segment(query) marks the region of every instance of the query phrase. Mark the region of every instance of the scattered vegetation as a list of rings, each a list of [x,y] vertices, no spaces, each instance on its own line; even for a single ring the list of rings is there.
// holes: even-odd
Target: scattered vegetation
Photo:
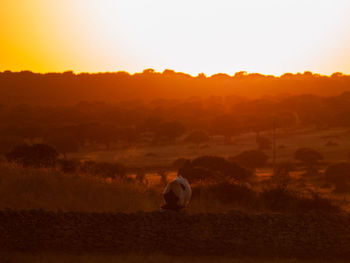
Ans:
[[[253,174],[248,170],[234,163],[229,162],[228,160],[222,157],[214,156],[202,156],[190,161],[186,161],[180,169],[179,172],[181,174],[191,182],[221,182],[226,182],[228,183],[233,181],[240,182],[246,182],[250,180]]]
[[[307,148],[299,148],[295,153],[294,158],[302,163],[307,169],[308,173],[312,174],[316,172],[317,172],[317,165],[318,167],[320,161],[324,159],[323,155],[319,152],[313,149]]]
[[[264,152],[257,150],[252,150],[248,151],[245,151],[234,157],[230,159],[236,162],[240,165],[249,169],[255,170],[257,168],[266,166],[267,162],[269,158]]]

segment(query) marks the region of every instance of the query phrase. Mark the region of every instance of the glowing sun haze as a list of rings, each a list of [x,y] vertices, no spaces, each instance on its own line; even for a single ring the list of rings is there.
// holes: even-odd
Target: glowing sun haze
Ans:
[[[168,68],[196,75],[202,71],[209,75],[220,72],[231,74],[242,70],[277,75],[287,72],[302,72],[308,70],[324,74],[329,74],[338,71],[350,74],[350,0],[214,0],[180,0],[174,1],[160,0],[0,0],[0,70],[29,70],[40,72],[73,70],[77,72],[93,72],[125,70],[131,72],[141,71],[146,68],[155,68],[158,72]]]

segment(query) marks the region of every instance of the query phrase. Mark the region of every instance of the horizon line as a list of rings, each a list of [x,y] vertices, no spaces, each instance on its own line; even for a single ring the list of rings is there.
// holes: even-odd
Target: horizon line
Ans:
[[[225,75],[230,77],[234,77],[238,75],[242,76],[255,75],[259,75],[267,77],[272,77],[279,78],[283,76],[288,74],[293,75],[307,75],[323,77],[332,77],[333,75],[350,76],[350,75],[339,71],[336,71],[330,74],[324,74],[312,72],[307,70],[303,72],[295,72],[297,73],[290,72],[286,72],[282,74],[278,75],[272,74],[265,74],[257,72],[239,71],[236,72],[232,75],[223,72],[219,72],[209,75],[202,72],[195,75],[185,72],[181,71],[177,71],[173,69],[165,69],[162,71],[157,71],[152,68],[146,68],[141,71],[129,72],[125,70],[111,71],[96,71],[92,72],[84,71],[75,71],[70,69],[61,71],[53,71],[39,72],[26,69],[24,70],[16,71],[8,70],[4,70],[0,71],[0,73],[8,73],[6,72],[14,73],[18,73],[29,72],[33,74],[40,74],[44,75],[49,74],[59,74],[70,73],[75,75],[90,74],[90,75],[105,74],[126,73],[131,76],[139,74],[163,74],[167,72],[177,74],[184,74],[193,77],[204,77],[209,78],[218,75]]]

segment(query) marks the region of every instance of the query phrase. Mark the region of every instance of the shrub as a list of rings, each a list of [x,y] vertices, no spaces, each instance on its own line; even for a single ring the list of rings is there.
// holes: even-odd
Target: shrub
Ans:
[[[311,197],[306,196],[282,187],[275,187],[277,188],[266,189],[260,193],[259,198],[262,205],[265,209],[275,212],[298,213],[303,213],[311,211],[316,211],[328,213],[336,213],[341,211],[341,208],[333,204],[330,199],[323,198],[318,195],[314,193],[311,193]]]
[[[172,167],[176,169],[180,169],[187,161],[189,161],[188,159],[181,157],[179,158],[178,158],[172,162]]]
[[[225,158],[216,156],[202,156],[197,158],[192,161],[192,165],[195,167],[200,167],[208,169],[213,171],[217,171],[224,172],[230,169],[230,162],[228,162]]]
[[[259,197],[262,204],[265,209],[277,212],[287,211],[290,210],[297,201],[297,197],[295,193],[290,191],[286,188],[280,187],[275,187],[277,188],[272,188],[263,190],[260,194]]]
[[[309,148],[300,148],[295,152],[294,157],[295,159],[301,162],[311,170],[315,168],[315,166],[319,164],[319,161],[323,160],[323,155],[317,151]]]
[[[42,167],[54,167],[58,154],[55,149],[48,145],[44,144],[38,144],[30,145],[26,144],[22,144],[13,148],[10,152],[5,155],[8,161],[16,163],[21,165],[24,167],[33,167],[37,168]]]
[[[290,183],[292,179],[290,175],[290,172],[294,170],[295,170],[295,166],[292,163],[288,162],[279,162],[276,167],[275,172],[271,179],[275,183],[279,186],[282,187],[287,187],[289,183]]]
[[[331,165],[326,169],[325,174],[325,178],[328,183],[330,183],[335,186],[335,192],[340,192],[338,193],[346,192],[350,191],[350,185],[349,181],[350,177],[350,163],[339,163],[337,164]]]
[[[298,204],[298,210],[302,212],[314,211],[318,211],[326,213],[338,213],[342,211],[340,207],[333,204],[330,199],[324,198],[320,196],[320,195],[316,193],[312,193],[312,194],[311,198],[300,198]]]
[[[226,183],[217,183],[219,184],[214,184],[203,186],[201,193],[209,196],[214,199],[215,199],[224,204],[232,204],[244,206],[250,206],[254,204],[256,199],[256,194],[254,191],[243,185]],[[193,195],[195,199],[201,191],[197,187],[193,189]]]
[[[202,156],[191,161],[186,161],[179,171],[182,175],[190,180],[195,181],[201,180],[228,181],[234,180],[235,181],[242,182],[249,181],[253,174],[248,170],[239,166],[235,163],[231,163],[223,157],[213,156]]]
[[[236,156],[231,159],[236,162],[240,165],[247,168],[254,169],[259,168],[257,167],[262,167],[267,164],[268,157],[264,152],[257,150],[252,150],[248,151],[245,151]]]
[[[184,173],[183,174],[184,177],[189,180],[190,183],[201,182],[205,181],[208,182],[212,182],[216,181],[220,179],[218,174],[208,169],[200,167],[191,167],[193,168],[186,169]]]
[[[61,171],[64,173],[75,173],[77,170],[80,164],[79,161],[72,160],[66,159],[58,159],[56,163],[56,166],[59,166]]]
[[[240,183],[248,182],[252,179],[254,175],[250,170],[246,169],[235,163],[231,163],[230,166],[229,170],[227,171],[226,178],[229,180],[233,180]]]

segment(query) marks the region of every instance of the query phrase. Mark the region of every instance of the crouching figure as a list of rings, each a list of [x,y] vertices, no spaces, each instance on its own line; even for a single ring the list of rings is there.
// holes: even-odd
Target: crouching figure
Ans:
[[[165,189],[163,194],[165,202],[165,204],[160,208],[164,209],[169,210],[179,211],[187,206],[191,199],[191,193],[192,195],[191,188],[189,182],[180,175],[178,175],[178,177],[168,183]]]

